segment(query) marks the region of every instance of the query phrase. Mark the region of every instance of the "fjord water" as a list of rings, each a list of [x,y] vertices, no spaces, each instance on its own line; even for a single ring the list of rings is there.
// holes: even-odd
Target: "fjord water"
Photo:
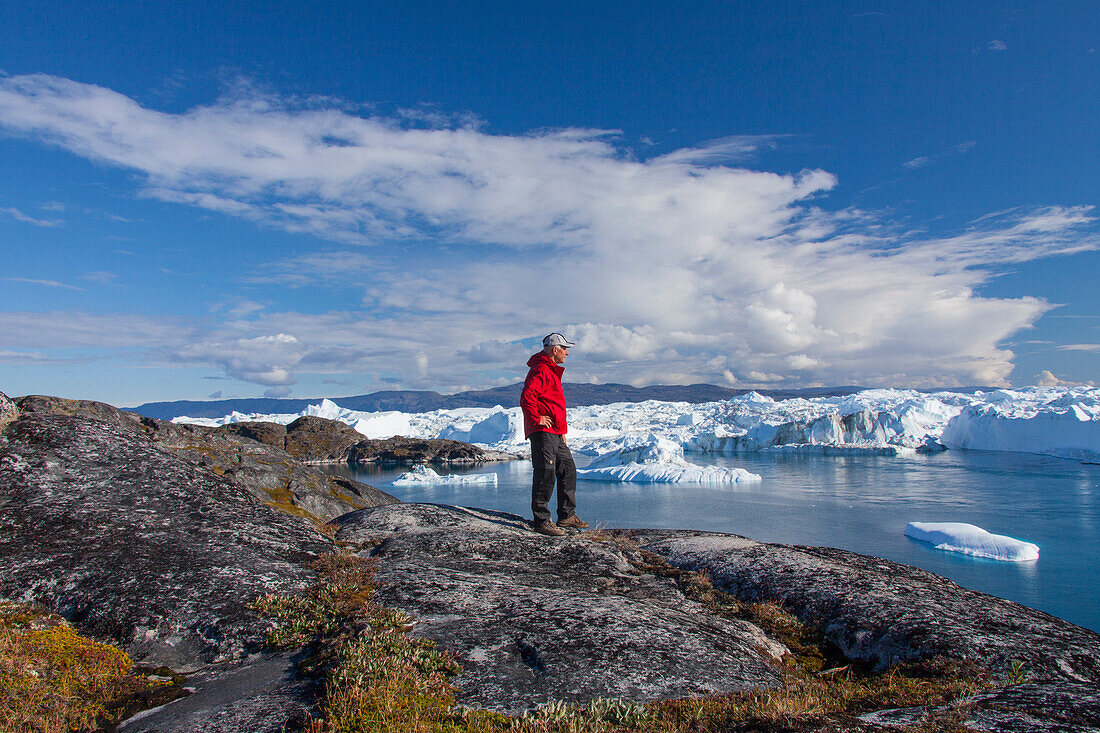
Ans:
[[[738,466],[763,476],[762,482],[715,486],[683,484],[626,484],[578,481],[578,513],[594,525],[708,530],[734,533],[762,541],[837,547],[921,567],[944,576],[965,587],[1022,603],[1100,632],[1100,466],[1037,455],[1001,452],[955,450],[913,457],[804,455],[762,452],[728,457],[688,455],[690,462],[707,465]],[[529,516],[531,469],[527,460],[442,471],[453,473],[498,473],[498,486],[394,487],[390,483],[407,468],[367,466],[331,469],[380,488],[405,501],[444,503],[501,510]],[[1036,543],[1041,549],[1038,561],[1023,563],[999,562],[945,552],[903,535],[909,521],[971,523],[989,531]]]

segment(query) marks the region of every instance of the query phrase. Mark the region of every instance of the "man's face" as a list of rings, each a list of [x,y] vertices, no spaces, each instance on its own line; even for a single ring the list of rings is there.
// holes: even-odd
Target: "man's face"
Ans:
[[[563,364],[566,356],[568,356],[568,348],[563,346],[554,346],[552,349],[551,356],[555,363],[559,364]]]

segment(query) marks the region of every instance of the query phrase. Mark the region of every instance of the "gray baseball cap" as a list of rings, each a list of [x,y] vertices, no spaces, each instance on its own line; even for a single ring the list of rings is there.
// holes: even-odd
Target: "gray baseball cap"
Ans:
[[[567,348],[574,347],[574,343],[570,342],[561,334],[556,332],[547,335],[543,339],[543,343],[544,347],[562,346]]]

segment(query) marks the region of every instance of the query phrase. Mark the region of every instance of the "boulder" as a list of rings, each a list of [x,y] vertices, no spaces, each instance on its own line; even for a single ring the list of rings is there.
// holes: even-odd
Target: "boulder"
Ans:
[[[525,520],[513,514],[438,505],[401,504],[353,512],[338,518],[337,540],[366,546],[362,553],[380,559],[378,602],[412,612],[417,619],[414,634],[426,636],[457,655],[464,672],[455,679],[462,704],[515,713],[554,700],[589,701],[600,696],[641,700],[703,694],[779,684],[779,675],[770,661],[786,651],[750,622],[722,618],[681,594],[673,580],[637,571],[622,549],[575,532],[558,539],[533,533]]]
[[[639,531],[632,535],[647,548],[680,568],[706,570],[716,586],[744,600],[777,600],[802,620],[819,627],[849,658],[871,661],[879,665],[938,656],[975,660],[997,673],[1005,673],[1014,662],[1021,663],[1031,679],[1100,684],[1100,634],[1019,604],[967,589],[933,573],[886,560],[837,549],[760,543],[742,537],[705,533],[662,533]]]

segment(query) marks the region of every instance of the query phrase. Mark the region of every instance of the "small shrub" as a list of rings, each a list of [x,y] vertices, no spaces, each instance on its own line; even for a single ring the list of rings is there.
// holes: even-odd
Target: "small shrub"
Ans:
[[[84,638],[60,617],[27,605],[0,603],[0,733],[34,731],[48,733],[87,729],[119,721],[139,700],[153,698],[157,689],[171,686],[153,682],[134,674],[131,660],[120,648]]]

